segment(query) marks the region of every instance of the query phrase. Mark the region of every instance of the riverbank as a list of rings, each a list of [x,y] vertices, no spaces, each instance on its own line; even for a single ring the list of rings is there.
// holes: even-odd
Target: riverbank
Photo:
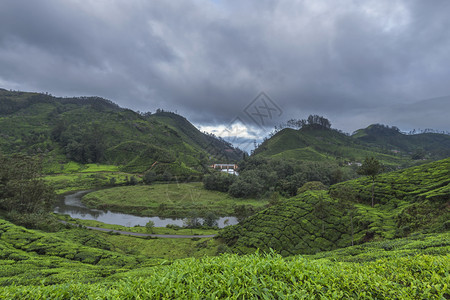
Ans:
[[[57,215],[58,219],[64,222],[76,225],[81,227],[88,228],[92,227],[95,228],[100,228],[101,231],[106,232],[124,232],[135,233],[135,236],[142,236],[146,234],[157,235],[171,235],[182,236],[199,237],[201,236],[210,237],[214,236],[218,234],[219,230],[215,229],[199,228],[189,228],[173,226],[165,227],[153,227],[149,233],[147,228],[143,226],[137,226],[129,227],[120,225],[108,224],[93,220],[87,220],[75,219],[70,217],[66,215]]]
[[[100,227],[88,226],[82,226],[87,229],[98,231],[110,233],[115,233],[119,234],[126,235],[141,237],[165,238],[212,238],[216,236],[216,234],[208,235],[195,235],[191,234],[191,235],[169,234],[157,234],[143,233],[127,231],[110,229]],[[63,223],[68,225],[77,226],[77,224],[68,222],[62,221]]]

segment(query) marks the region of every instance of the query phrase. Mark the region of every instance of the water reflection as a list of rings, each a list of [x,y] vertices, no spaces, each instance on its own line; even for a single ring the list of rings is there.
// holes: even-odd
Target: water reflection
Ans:
[[[91,191],[81,191],[67,195],[63,198],[61,198],[54,210],[54,213],[67,214],[74,218],[86,220],[94,220],[109,224],[113,224],[131,227],[138,225],[143,226],[150,220],[154,222],[155,227],[164,227],[170,224],[181,226],[183,226],[188,220],[184,218],[171,218],[149,217],[143,217],[122,213],[117,213],[95,209],[87,208],[81,201],[81,197]],[[229,225],[234,225],[238,223],[237,217],[220,217],[217,221],[218,227],[222,228]],[[199,218],[199,222],[203,222],[203,219]]]

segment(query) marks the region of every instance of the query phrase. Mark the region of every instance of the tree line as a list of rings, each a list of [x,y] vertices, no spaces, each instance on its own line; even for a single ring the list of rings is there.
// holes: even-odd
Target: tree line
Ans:
[[[331,185],[357,176],[350,170],[344,170],[336,164],[331,164],[328,162],[313,162],[268,158],[258,156],[254,156],[245,159],[239,163],[239,176],[232,175],[216,171],[211,174],[204,176],[203,182],[205,189],[227,192],[233,197],[242,198],[270,198],[274,192],[286,197],[291,197],[296,195],[298,189],[308,182],[313,181],[317,181],[327,185]]]
[[[3,211],[6,217],[18,224],[33,228],[37,228],[54,229],[58,227],[54,225],[55,221],[49,213],[51,212],[55,203],[56,196],[52,188],[41,178],[42,168],[42,164],[40,158],[21,155],[5,156],[0,154],[0,211]]]

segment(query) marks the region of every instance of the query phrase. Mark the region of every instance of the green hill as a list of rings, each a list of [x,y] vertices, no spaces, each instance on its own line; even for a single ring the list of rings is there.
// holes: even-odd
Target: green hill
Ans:
[[[371,182],[369,178],[362,178],[348,181],[331,186],[329,191],[308,191],[271,207],[252,216],[237,225],[225,228],[220,237],[235,251],[241,253],[253,252],[257,249],[268,250],[272,248],[284,255],[308,254],[350,246],[354,243],[359,244],[374,240],[390,239],[418,232],[440,232],[450,230],[450,216],[448,204],[450,199],[450,158],[399,171],[378,175],[375,187],[375,199],[377,204],[373,208],[369,206],[371,197]]]
[[[428,158],[432,160],[441,159],[450,156],[450,135],[431,133],[412,135],[405,135],[397,130],[380,125],[371,125],[366,129],[357,131],[354,135],[350,136],[336,130],[319,126],[304,125],[301,129],[284,128],[265,141],[254,151],[254,155],[277,158],[316,161],[338,162],[342,164],[349,163],[362,162],[365,157],[373,156],[392,169],[401,166],[410,166],[417,163],[410,157],[417,152],[424,152],[417,158]],[[377,128],[383,128],[377,132]]]
[[[242,157],[242,152],[224,141],[201,132],[184,118],[174,113],[160,111],[155,114],[141,114],[121,108],[112,102],[98,97],[58,98],[49,95],[36,93],[14,92],[0,90],[0,151],[7,154],[12,153],[40,154],[47,158],[48,169],[59,170],[58,166],[73,161],[83,164],[96,163],[120,165],[122,171],[131,172],[144,172],[152,167],[158,173],[168,172],[173,175],[183,175],[187,176],[202,173],[210,160],[237,161]]]
[[[360,129],[354,132],[352,136],[358,140],[366,143],[372,146],[378,147],[385,150],[394,151],[400,153],[409,153],[417,155],[417,158],[427,157],[442,158],[450,156],[450,136],[448,135],[435,133],[423,133],[408,135],[401,132],[395,127],[390,127],[378,124],[373,124],[364,129]]]

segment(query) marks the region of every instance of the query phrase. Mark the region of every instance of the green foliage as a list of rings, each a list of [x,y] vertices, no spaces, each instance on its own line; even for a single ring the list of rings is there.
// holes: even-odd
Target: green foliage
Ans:
[[[192,235],[193,231],[193,235],[213,235],[217,234],[218,230],[214,228],[209,228],[207,229],[204,227],[191,231],[191,230],[184,227],[173,224],[169,224],[164,227],[153,227],[153,234],[174,235]],[[91,226],[113,230],[130,232],[143,233],[147,233],[147,229],[143,226],[138,226],[128,227],[119,225],[102,223],[102,222],[91,220],[72,219],[64,216],[58,216],[67,222],[74,224],[78,224],[79,227],[87,226]],[[121,235],[122,237],[126,237],[126,235]],[[155,239],[158,240],[166,240],[164,239]]]
[[[53,208],[56,198],[53,190],[40,176],[41,169],[40,161],[36,158],[20,155],[14,155],[10,157],[0,155],[0,211],[5,211],[8,219],[12,220],[18,224],[31,228],[38,228],[48,230],[56,230],[60,227],[56,220],[48,214]]]
[[[362,263],[398,257],[412,257],[423,254],[428,255],[445,256],[449,253],[450,247],[450,233],[435,234],[416,234],[406,238],[387,240],[367,243],[351,247],[348,247],[326,252],[321,252],[314,255],[304,256],[313,259],[322,259],[324,258],[336,261],[345,262],[351,262]]]
[[[259,197],[276,191],[283,196],[287,197],[291,197],[296,195],[299,188],[309,181],[318,181],[325,185],[333,184],[353,176],[344,172],[337,164],[322,162],[310,162],[306,161],[300,162],[293,160],[270,158],[259,156],[252,156],[239,164],[239,176],[229,188],[230,195],[237,197]]]
[[[137,185],[138,183],[138,179],[134,176],[130,176],[129,180],[127,184],[130,185]]]
[[[53,215],[48,212],[43,211],[28,213],[19,212],[15,210],[13,210],[5,214],[5,218],[13,222],[18,225],[26,227],[26,228],[43,230],[49,232],[54,232],[60,230],[63,226]]]
[[[199,212],[198,212],[194,210],[189,213],[189,214],[184,220],[183,222],[185,227],[190,229],[197,228],[201,227],[201,222],[199,218]]]
[[[112,245],[84,231],[72,230],[57,233],[62,237],[57,237],[56,234],[43,233],[25,229],[0,219],[0,285],[49,285],[74,281],[81,283],[92,283],[117,272],[122,272],[136,266],[146,260],[142,257],[129,257],[103,249],[111,249]]]
[[[264,191],[264,179],[262,178],[266,173],[263,176],[262,172],[248,172],[241,174],[237,180],[229,187],[229,194],[234,197],[239,198],[256,198],[261,196]]]
[[[258,297],[264,299],[347,299],[351,298],[366,299],[415,299],[419,298],[439,299],[448,297],[448,274],[449,262],[448,257],[423,255],[408,258],[396,257],[363,264],[346,262],[332,262],[328,260],[311,260],[300,257],[287,260],[276,254],[257,254],[241,257],[230,254],[212,258],[179,260],[168,266],[141,269],[111,276],[111,280],[99,283],[87,284],[60,284],[48,287],[42,286],[12,286],[3,288],[0,293],[3,298],[20,298],[24,299],[47,298],[70,298],[75,299],[100,297],[104,299],[115,298],[135,299],[140,298],[154,299],[158,298],[177,299],[246,299]]]

